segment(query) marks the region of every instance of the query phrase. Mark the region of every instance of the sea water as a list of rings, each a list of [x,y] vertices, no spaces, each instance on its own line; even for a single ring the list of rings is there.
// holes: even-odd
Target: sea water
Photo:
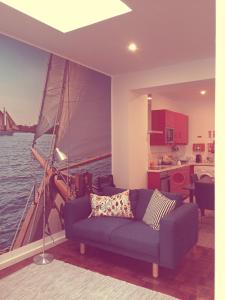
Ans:
[[[0,136],[0,251],[10,246],[22,215],[31,190],[34,185],[38,186],[44,174],[43,168],[39,164],[33,156],[31,152],[31,148],[34,135],[31,133],[14,133],[14,136]],[[93,163],[78,169],[77,172],[87,171],[92,173],[95,179],[98,176],[103,176],[111,173],[111,159],[106,159],[101,161]],[[40,153],[46,158],[48,157],[50,149],[51,139],[52,139],[51,135],[45,135],[39,139],[37,147]]]

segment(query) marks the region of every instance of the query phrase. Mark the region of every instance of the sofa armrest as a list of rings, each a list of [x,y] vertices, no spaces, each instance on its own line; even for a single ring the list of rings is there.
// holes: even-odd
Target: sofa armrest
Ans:
[[[85,195],[85,196],[77,198],[73,200],[66,202],[64,208],[64,214],[63,212],[64,217],[64,221],[66,237],[68,238],[72,237],[72,230],[71,232],[72,226],[75,222],[88,217],[91,212],[91,207],[89,197],[89,195]]]
[[[191,204],[184,204],[179,207],[163,218],[160,223],[160,230],[159,234],[160,238],[160,265],[173,269],[175,269],[185,254],[196,244],[198,237],[198,208],[196,204],[189,203]]]

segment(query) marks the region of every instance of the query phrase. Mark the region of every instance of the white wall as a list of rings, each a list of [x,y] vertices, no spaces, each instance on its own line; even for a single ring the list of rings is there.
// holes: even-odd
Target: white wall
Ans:
[[[128,126],[129,124],[128,133],[128,146],[129,144],[128,153],[128,170],[129,186],[132,186],[133,188],[140,187],[146,187],[147,183],[146,173],[142,171],[145,170],[148,163],[148,150],[149,145],[147,131],[148,117],[147,100],[145,95],[139,96],[133,95],[129,102],[128,109]]]
[[[141,187],[146,187],[146,172],[148,165],[148,144],[146,140],[147,132],[147,105],[142,102],[141,97],[136,95],[131,91],[139,89],[156,86],[214,78],[214,60],[206,60],[195,61],[188,63],[170,66],[162,68],[115,76],[112,79],[112,172],[117,186],[130,188]]]
[[[211,131],[215,130],[215,99],[210,99],[206,100],[201,96],[195,101],[193,101],[185,102],[180,106],[182,111],[189,116],[189,143],[186,149],[186,155],[196,155],[192,150],[193,143],[206,143],[206,152],[202,153],[203,159],[210,155],[207,150],[207,144],[213,141],[213,137],[212,134],[210,139],[208,133],[209,129]]]

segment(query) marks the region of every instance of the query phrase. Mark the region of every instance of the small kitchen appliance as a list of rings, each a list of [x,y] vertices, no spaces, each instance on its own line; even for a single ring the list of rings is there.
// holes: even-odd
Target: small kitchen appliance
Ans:
[[[202,163],[202,155],[200,154],[196,154],[196,163]]]

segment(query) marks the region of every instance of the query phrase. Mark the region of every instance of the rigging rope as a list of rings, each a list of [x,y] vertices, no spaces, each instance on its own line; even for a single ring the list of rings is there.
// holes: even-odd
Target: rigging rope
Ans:
[[[14,244],[19,231],[19,229],[21,225],[24,218],[24,216],[27,210],[28,205],[30,201],[30,199],[34,191],[34,187],[36,186],[33,186],[33,188],[31,190],[28,198],[24,209],[19,222],[17,228],[16,232],[13,239],[10,247],[9,250],[10,252],[12,249]]]

